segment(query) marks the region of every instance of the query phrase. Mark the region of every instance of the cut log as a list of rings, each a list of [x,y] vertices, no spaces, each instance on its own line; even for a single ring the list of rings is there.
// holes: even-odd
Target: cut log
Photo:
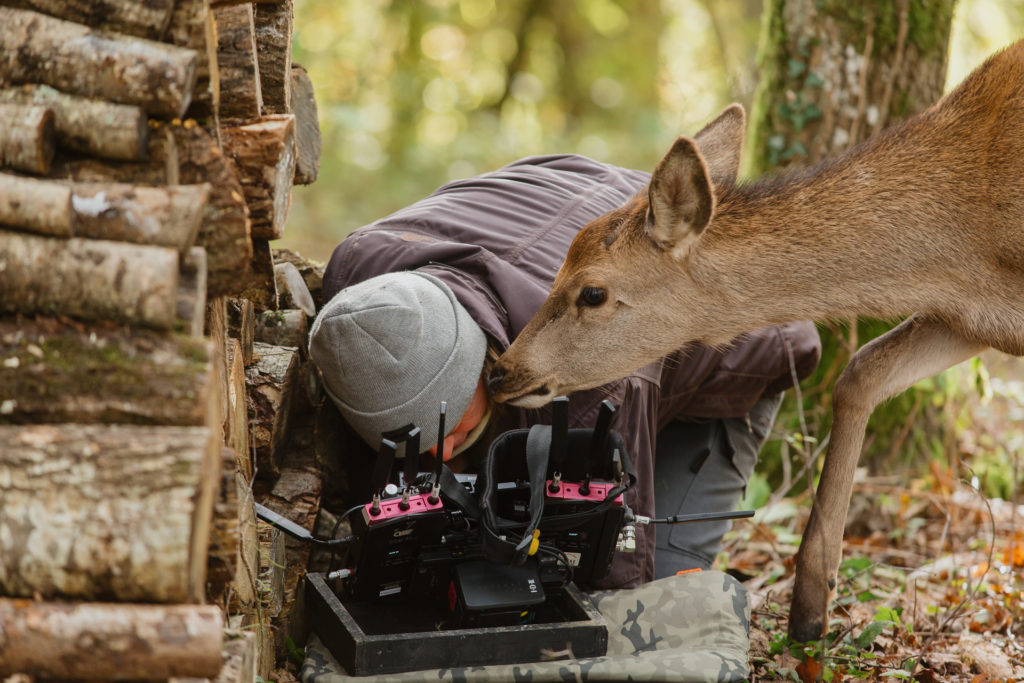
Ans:
[[[197,602],[203,600],[210,517],[220,451],[220,434],[207,427],[168,427],[66,424],[0,427],[0,481],[4,481],[4,495],[0,500],[0,593],[15,596],[68,596],[94,600],[169,602]]]
[[[275,617],[279,615],[283,606],[286,557],[284,532],[261,520],[257,520],[257,529],[260,551],[260,562],[259,585],[263,612],[266,616]],[[270,647],[274,647],[272,640]]]
[[[124,183],[157,186],[178,185],[180,181],[178,153],[174,138],[168,126],[160,126],[150,129],[144,161],[122,161],[97,159],[70,152],[58,150],[49,175],[54,178],[97,183]],[[211,188],[211,194],[216,196],[216,188]]]
[[[249,3],[224,7],[214,7],[213,12],[216,26],[218,43],[217,61],[219,68],[220,90],[219,112],[222,117],[249,119],[259,118],[263,108],[258,61],[256,54],[254,11],[253,5]]]
[[[250,215],[253,239],[274,240],[282,236],[290,204],[295,165],[295,117],[291,115],[266,116],[255,122],[238,125],[223,124],[221,131],[225,152],[235,161],[238,168]]]
[[[305,69],[299,65],[293,63],[291,73],[291,112],[296,116],[296,135],[297,151],[295,184],[310,184],[317,179],[321,155],[322,142],[315,95],[312,83]]]
[[[246,368],[248,415],[252,437],[251,445],[256,459],[255,477],[272,481],[278,477],[280,454],[286,442],[293,390],[297,387],[298,353],[293,348],[273,346],[256,342],[254,346],[254,364]]]
[[[0,677],[19,672],[43,678],[76,679],[165,679],[172,676],[214,677],[222,669],[223,617],[219,607],[203,605],[158,605],[46,602],[0,598],[0,632],[4,638],[4,647],[0,648]]]
[[[185,255],[195,242],[211,188],[210,184],[173,186],[165,188],[116,184],[77,183],[72,186],[73,234],[80,237],[170,247]]]
[[[208,597],[215,600],[234,581],[239,550],[239,527],[240,515],[236,477],[238,473],[235,452],[230,448],[224,446],[221,450],[221,480],[219,490],[214,502],[211,526],[209,551],[206,577]]]
[[[311,294],[305,280],[294,263],[285,261],[276,263],[274,267],[276,284],[278,293],[278,304],[280,309],[298,309],[302,311],[309,317],[314,317],[316,313],[316,307]]]
[[[216,400],[218,370],[215,366],[218,354],[208,340],[141,329],[129,329],[110,326],[88,326],[52,318],[20,319],[0,318],[0,383],[4,408],[0,410],[0,423],[130,423],[156,425],[191,425],[220,427],[208,411],[210,400]]]
[[[85,26],[30,11],[0,6],[0,81],[16,84],[42,82],[65,92],[143,106],[152,115],[169,118],[183,115],[190,102],[195,83],[196,51],[156,42],[94,31]]]
[[[251,486],[244,478],[241,472],[236,472],[236,479],[239,510],[239,538],[237,562],[233,590],[230,596],[230,614],[255,614],[260,610],[259,597],[260,550],[258,537],[253,494]]]
[[[163,36],[170,20],[175,0],[4,0],[4,5],[31,10],[62,19],[100,29],[153,40],[160,40]]]
[[[276,269],[278,264],[287,262],[295,266],[305,283],[306,287],[312,298],[316,310],[320,310],[323,304],[322,298],[323,282],[325,267],[323,263],[307,259],[300,254],[288,249],[273,249],[273,255]]]
[[[229,336],[239,341],[243,362],[246,367],[253,363],[253,344],[255,336],[255,325],[256,317],[253,302],[247,299],[229,299],[228,304]]]
[[[293,21],[293,0],[283,0],[280,2],[259,4],[255,5],[255,35],[263,105],[268,114],[291,114],[291,64]]]
[[[247,278],[242,286],[241,297],[251,300],[256,306],[258,310],[277,309],[277,294],[272,251],[267,240],[254,239],[252,243],[253,252]]]
[[[48,174],[55,150],[54,115],[52,110],[44,106],[8,103],[0,101],[0,120],[5,124],[0,133],[0,166],[38,174]]]
[[[192,104],[188,112],[191,117],[202,118],[210,116],[218,110],[220,89],[219,70],[217,58],[217,31],[209,0],[177,0],[165,40],[177,46],[192,49],[197,52],[196,81]]]
[[[308,317],[303,311],[295,309],[281,309],[276,311],[270,310],[262,312],[258,318],[255,331],[255,341],[277,346],[294,348],[303,356],[306,352],[308,332]]]
[[[255,683],[256,678],[257,634],[249,631],[232,630],[225,632],[225,641],[223,651],[223,667],[212,683]]]
[[[238,340],[229,338],[227,342],[228,380],[228,389],[227,394],[228,402],[226,435],[227,445],[233,449],[237,459],[238,471],[246,482],[251,482],[253,473],[253,466],[248,437],[248,420],[246,400],[245,372],[241,350]]]
[[[163,329],[172,329],[176,320],[178,281],[178,252],[172,249],[98,240],[72,238],[67,240],[41,237],[0,230],[0,312],[33,314],[38,313],[59,313],[89,319],[102,319]]]
[[[203,213],[196,244],[206,248],[208,257],[208,296],[236,295],[243,291],[246,282],[251,278],[253,251],[248,212],[235,164],[221,153],[215,141],[203,128],[187,123],[168,126],[177,143],[181,180],[186,183],[209,182],[211,187],[210,196]]]
[[[228,345],[227,297],[210,297],[207,301],[204,330],[205,334],[219,351],[220,361],[217,368],[221,379],[218,391],[220,398],[220,412],[224,421],[224,443],[230,447],[228,426],[230,419],[231,407],[229,401],[229,363],[227,355]]]
[[[200,337],[204,335],[205,316],[207,305],[207,258],[205,249],[201,247],[192,247],[181,260],[177,306],[177,315],[185,333],[194,336]]]
[[[147,149],[149,129],[145,112],[140,106],[113,103],[101,100],[62,93],[48,86],[29,84],[0,90],[0,102],[42,106],[53,110],[57,146],[63,148],[109,159],[135,161],[144,160]]]
[[[74,222],[72,207],[72,192],[70,187],[56,182],[21,177],[0,172],[0,224],[43,234],[59,236],[71,236]]]

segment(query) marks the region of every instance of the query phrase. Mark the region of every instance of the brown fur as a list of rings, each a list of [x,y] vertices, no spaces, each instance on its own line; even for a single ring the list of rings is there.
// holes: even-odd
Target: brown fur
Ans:
[[[555,396],[609,382],[694,340],[718,345],[761,325],[799,319],[911,316],[903,324],[861,349],[836,383],[833,431],[816,500],[800,551],[789,632],[803,641],[820,636],[826,622],[827,595],[834,584],[849,497],[867,419],[877,402],[990,346],[1020,356],[1024,349],[1024,40],[991,57],[950,94],[925,112],[811,169],[735,186],[743,128],[743,111],[734,105],[692,139],[681,136],[653,173],[649,191],[584,228],[573,243],[546,302],[495,366],[495,399],[535,407]],[[605,288],[608,300],[598,307],[577,304],[582,287]]]

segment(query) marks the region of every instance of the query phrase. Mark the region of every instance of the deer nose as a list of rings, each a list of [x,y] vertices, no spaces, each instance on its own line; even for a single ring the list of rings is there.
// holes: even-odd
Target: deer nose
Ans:
[[[505,376],[505,372],[502,368],[495,367],[491,372],[487,381],[487,388],[489,393],[493,396]]]

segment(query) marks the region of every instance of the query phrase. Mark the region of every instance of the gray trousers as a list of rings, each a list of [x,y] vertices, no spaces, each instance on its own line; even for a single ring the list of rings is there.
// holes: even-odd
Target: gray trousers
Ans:
[[[775,419],[782,397],[782,393],[761,398],[746,417],[713,420],[697,423],[673,422],[658,433],[655,451],[654,475],[655,514],[658,519],[674,515],[734,510],[755,467],[759,453]],[[722,537],[731,527],[731,521],[657,525],[654,564],[656,578],[672,575],[682,570],[698,568],[709,569],[721,548]]]

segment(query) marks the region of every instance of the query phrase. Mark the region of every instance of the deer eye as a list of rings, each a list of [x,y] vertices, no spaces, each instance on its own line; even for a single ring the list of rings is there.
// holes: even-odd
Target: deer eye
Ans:
[[[576,302],[578,307],[594,307],[602,305],[607,300],[607,293],[604,288],[594,287],[583,287]]]

